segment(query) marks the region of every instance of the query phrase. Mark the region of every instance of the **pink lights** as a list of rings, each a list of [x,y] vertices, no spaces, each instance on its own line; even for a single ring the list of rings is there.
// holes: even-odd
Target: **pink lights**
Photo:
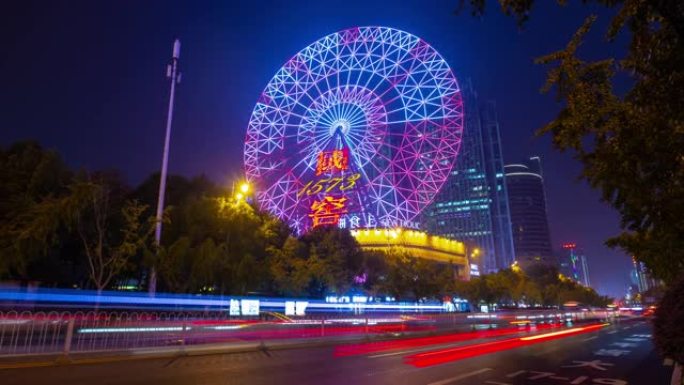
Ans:
[[[324,37],[300,51],[279,70],[267,85],[254,108],[247,130],[244,153],[245,168],[248,180],[262,189],[257,192],[258,203],[265,209],[285,220],[299,233],[312,227],[311,205],[318,202],[335,191],[334,182],[358,175],[354,187],[340,193],[347,199],[345,206],[347,212],[337,222],[350,227],[408,227],[431,201],[446,179],[457,157],[463,128],[463,108],[459,86],[448,65],[430,45],[415,36],[395,29],[382,27],[361,27],[344,30]],[[334,169],[337,173],[330,175],[331,183],[318,191],[314,186],[320,178]],[[322,153],[332,156],[324,164],[319,159]],[[349,152],[333,160],[332,155],[345,150]]]
[[[406,363],[417,367],[426,367],[455,361],[497,352],[521,347],[566,337],[595,331],[607,325],[608,324],[596,324],[588,326],[573,328],[559,331],[518,338],[514,338],[470,345],[447,349],[436,350],[412,355],[404,358]]]

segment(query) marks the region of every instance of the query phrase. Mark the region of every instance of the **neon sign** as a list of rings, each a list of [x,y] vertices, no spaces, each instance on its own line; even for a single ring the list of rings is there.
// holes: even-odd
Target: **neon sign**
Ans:
[[[323,178],[316,181],[312,180],[305,184],[304,187],[297,192],[297,199],[304,195],[311,196],[323,192],[327,193],[334,192],[334,190],[338,190],[342,192],[346,191],[355,187],[356,183],[362,176],[358,173],[343,177]]]
[[[313,221],[313,228],[322,225],[337,225],[341,215],[346,213],[345,203],[348,199],[344,197],[336,198],[329,196],[325,196],[322,200],[314,202],[311,206],[311,212],[309,215]]]
[[[318,154],[316,171],[315,175],[318,176],[324,173],[347,170],[349,166],[349,152],[347,148],[340,149],[342,150],[323,151]]]

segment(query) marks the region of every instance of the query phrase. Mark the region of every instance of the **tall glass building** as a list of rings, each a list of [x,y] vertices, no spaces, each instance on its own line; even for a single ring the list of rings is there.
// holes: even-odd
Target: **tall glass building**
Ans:
[[[523,268],[531,264],[540,263],[552,265],[556,265],[556,261],[553,257],[547,214],[546,203],[540,157],[532,157],[528,160],[520,163],[504,165],[507,186],[516,259]]]
[[[582,249],[577,247],[576,243],[566,243],[562,245],[563,251],[558,253],[559,257],[558,263],[559,272],[565,276],[572,279],[578,283],[590,288],[589,268],[588,267],[587,258]]]
[[[510,266],[514,259],[514,252],[502,153],[499,126],[494,102],[480,103],[470,81],[462,85],[465,114],[465,126],[459,155],[451,174],[433,202],[424,212],[423,225],[430,233],[456,239],[464,242],[471,248],[478,248],[480,252],[476,260],[482,272],[489,273]]]

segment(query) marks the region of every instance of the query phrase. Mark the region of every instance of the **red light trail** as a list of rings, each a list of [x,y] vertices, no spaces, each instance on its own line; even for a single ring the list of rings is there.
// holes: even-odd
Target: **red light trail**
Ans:
[[[595,331],[609,324],[595,324],[583,327],[579,327],[560,331],[530,336],[483,343],[433,351],[415,354],[405,358],[405,363],[418,367],[426,367],[478,356],[540,343],[552,340]]]
[[[487,330],[451,334],[433,337],[425,337],[370,343],[346,345],[336,347],[334,355],[338,357],[367,354],[386,351],[449,343],[486,338],[490,338],[519,333],[524,332],[529,329],[515,327],[503,329]],[[549,324],[547,325],[537,325],[536,330],[560,327],[560,324]]]

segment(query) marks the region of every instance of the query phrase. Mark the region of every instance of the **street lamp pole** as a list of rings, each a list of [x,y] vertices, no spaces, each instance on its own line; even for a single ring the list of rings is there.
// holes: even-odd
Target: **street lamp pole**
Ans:
[[[171,128],[173,114],[175,91],[175,85],[180,82],[181,73],[178,70],[178,63],[180,52],[180,42],[177,38],[174,42],[172,61],[167,65],[167,77],[171,79],[171,85],[164,145],[161,171],[159,188],[158,203],[156,213],[155,242],[158,248],[161,243],[161,236],[165,194],[168,164]],[[150,295],[154,295],[156,291],[157,276],[156,267],[153,265],[150,272],[149,285],[149,291]]]

